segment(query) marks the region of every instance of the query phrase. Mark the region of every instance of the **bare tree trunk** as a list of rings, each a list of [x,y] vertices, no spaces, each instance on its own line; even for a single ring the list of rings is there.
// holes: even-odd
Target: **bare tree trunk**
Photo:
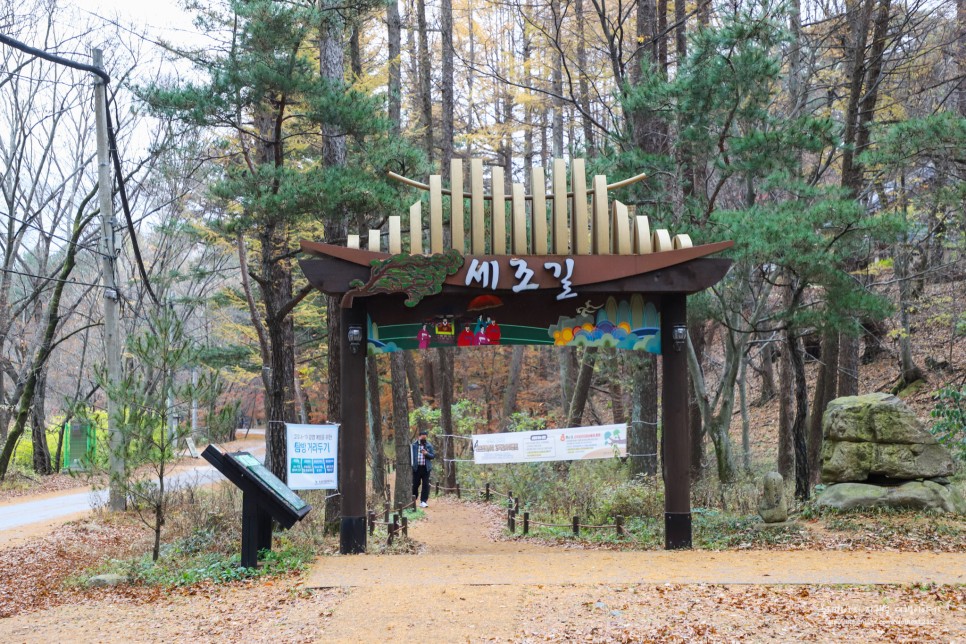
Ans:
[[[5,377],[3,371],[0,369],[0,444],[4,443],[7,438],[11,412],[9,404],[7,400],[5,384]]]
[[[593,124],[591,119],[585,115],[590,114],[591,107],[588,78],[586,47],[586,37],[584,25],[585,19],[584,13],[583,0],[575,0],[574,6],[576,27],[579,31],[577,41],[577,49],[576,53],[578,73],[578,98],[581,110],[584,115],[582,119],[585,153],[588,158],[596,156],[595,149]]]
[[[390,123],[390,133],[394,136],[399,136],[401,132],[401,70],[400,66],[401,46],[401,21],[398,4],[398,0],[387,0],[386,9],[388,60],[387,110]]]
[[[394,490],[394,505],[407,505],[412,499],[412,469],[410,449],[411,442],[404,359],[401,352],[392,352],[390,356],[390,378],[392,390],[393,422],[393,440],[395,449],[396,471]]]
[[[738,380],[739,388],[739,401],[742,424],[742,462],[746,473],[751,473],[751,454],[750,421],[748,408],[746,374],[747,370],[748,358],[745,356],[742,360],[741,369]]]
[[[379,364],[376,356],[368,356],[366,360],[367,376],[367,389],[366,394],[368,405],[369,426],[368,441],[369,460],[372,473],[373,492],[376,498],[381,499],[386,498],[386,467],[383,443],[382,420],[380,397]]]
[[[689,419],[690,445],[690,475],[692,482],[699,480],[703,474],[704,441],[706,433],[701,412],[694,391],[693,379],[689,373]],[[704,351],[706,343],[706,332],[703,324],[696,324],[689,327],[689,333],[698,364],[702,364]]]
[[[631,363],[633,384],[631,422],[628,434],[629,476],[633,479],[640,476],[657,476],[657,454],[658,450],[657,437],[657,360],[652,356],[639,352],[631,352],[629,359]]]
[[[839,351],[838,334],[834,331],[827,331],[823,334],[821,354],[822,359],[820,365],[809,418],[808,445],[809,470],[811,474],[811,483],[818,483],[820,474],[820,462],[823,437],[823,414],[830,401],[834,399],[837,388],[837,379],[839,364]]]
[[[902,332],[899,338],[900,352],[900,381],[898,387],[903,388],[925,377],[923,373],[914,360],[911,348],[911,329],[909,315],[912,304],[911,287],[909,275],[909,258],[911,246],[905,232],[902,241],[895,255],[895,265],[899,289],[899,313]],[[904,171],[900,176],[900,208],[904,221],[908,222],[908,206]],[[966,83],[966,78],[960,82]]]
[[[560,347],[556,352],[558,363],[561,393],[561,401],[564,418],[568,417],[571,403],[576,375],[576,371],[574,363],[574,347]]]
[[[513,345],[511,348],[511,358],[508,373],[508,379],[503,401],[503,409],[502,426],[507,431],[512,414],[516,411],[518,393],[520,388],[520,377],[523,365],[524,351],[525,347],[522,345]]]
[[[345,60],[344,53],[345,23],[336,7],[328,7],[319,27],[319,61],[320,76],[327,81],[340,84],[345,82]],[[329,295],[326,299],[329,346],[327,367],[328,385],[327,410],[330,418],[342,419],[341,398],[341,339],[345,330],[341,328],[341,314],[338,299]],[[322,162],[326,168],[341,168],[347,164],[347,143],[345,134],[338,125],[323,124],[322,129],[324,140],[322,152]],[[325,237],[329,243],[345,240],[348,229],[348,212],[331,212],[326,222]],[[335,495],[326,500],[325,509],[326,522],[330,529],[336,529],[342,513],[341,496]],[[340,432],[340,444],[344,438]]]
[[[53,473],[51,457],[47,440],[45,420],[45,397],[47,377],[48,372],[44,371],[38,381],[31,412],[32,430],[32,451],[33,455],[32,462],[34,473],[41,475],[49,475]]]
[[[423,136],[426,153],[431,165],[434,159],[433,125],[432,110],[432,88],[425,0],[416,0],[416,5],[418,32],[418,56],[419,78],[421,110],[421,124],[424,129]]]
[[[623,398],[623,391],[621,386],[622,378],[619,356],[616,349],[609,348],[604,351],[605,358],[608,389],[612,410],[612,422],[616,424],[622,424],[626,423],[626,417]]]
[[[453,37],[453,17],[452,0],[441,0],[440,7],[440,30],[442,55],[440,92],[441,96],[440,129],[441,170],[444,181],[450,181],[450,163],[453,156],[454,121],[454,60]]]
[[[552,125],[553,156],[557,158],[562,158],[564,153],[564,117],[562,96],[563,92],[563,56],[561,52],[554,51],[550,54],[553,58],[551,77],[551,91],[554,96],[552,103],[553,116]],[[562,42],[562,36],[561,29],[563,18],[560,5],[560,0],[550,0],[550,9],[553,22],[552,31],[557,42]]]
[[[422,391],[419,381],[418,372],[412,352],[406,350],[403,354],[405,369],[408,382],[410,395],[414,409],[418,409],[424,405]],[[433,391],[433,386],[428,386],[427,391]],[[424,360],[424,364],[433,362],[430,360]],[[431,376],[425,380],[431,383]]]
[[[762,346],[760,354],[761,368],[759,372],[760,378],[760,396],[757,405],[763,405],[776,396],[776,390],[774,368],[774,353],[775,351],[773,342],[769,341]]]
[[[598,351],[596,347],[585,347],[568,413],[568,427],[575,427],[580,426],[592,382],[595,364]]]
[[[784,331],[784,339],[779,360],[779,376],[781,385],[779,389],[779,416],[777,464],[778,470],[786,481],[792,480],[795,469],[795,462],[794,439],[792,426],[794,415],[794,376],[791,359],[791,343],[795,341],[791,331]],[[785,293],[783,299],[788,300],[790,296],[790,288],[784,288]]]
[[[455,461],[455,442],[453,437],[455,428],[452,415],[454,380],[454,370],[455,350],[451,348],[442,348],[440,352],[440,361],[441,397],[440,401],[441,415],[441,429],[444,435],[444,460],[443,467],[445,486],[451,488],[455,488],[457,481],[457,467]]]
[[[790,345],[791,360],[795,381],[795,399],[796,407],[792,430],[794,440],[795,462],[795,497],[801,500],[807,500],[810,495],[810,479],[807,444],[807,429],[806,425],[808,412],[807,387],[803,356],[798,337],[794,337]]]
[[[957,66],[960,79],[957,92],[958,96],[958,110],[961,117],[966,118],[966,79],[966,46],[966,0],[957,0],[956,5],[957,10],[958,42],[956,50]]]

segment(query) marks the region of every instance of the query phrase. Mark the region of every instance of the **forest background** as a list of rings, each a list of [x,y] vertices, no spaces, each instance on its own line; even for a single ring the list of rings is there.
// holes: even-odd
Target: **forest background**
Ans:
[[[300,238],[344,244],[348,234],[379,228],[421,196],[387,180],[387,170],[415,178],[449,171],[452,158],[482,157],[512,181],[528,182],[530,166],[549,167],[553,158],[586,157],[590,171],[618,179],[647,171],[648,179],[616,195],[657,226],[688,234],[698,243],[734,239],[734,267],[722,285],[689,301],[692,473],[723,493],[750,473],[777,468],[805,500],[818,480],[822,411],[831,398],[883,389],[902,393],[924,417],[936,409],[950,447],[963,451],[964,229],[966,225],[966,2],[873,0],[806,3],[753,0],[725,3],[672,1],[424,2],[190,2],[203,45],[177,44],[47,2],[6,2],[0,11],[0,31],[28,44],[81,61],[92,45],[104,49],[131,221],[118,220],[116,271],[124,337],[139,338],[173,326],[197,356],[190,365],[125,359],[124,370],[151,392],[204,380],[196,396],[152,403],[157,417],[220,441],[240,422],[266,427],[267,465],[281,474],[285,450],[279,421],[339,421],[337,305],[309,288],[296,266]],[[60,468],[64,424],[80,418],[104,423],[101,272],[91,76],[3,47],[0,77],[0,190],[0,479],[11,470],[50,474]],[[628,421],[631,456],[621,473],[631,479],[660,472],[657,360],[608,350],[504,347],[374,357],[368,358],[370,458],[374,496],[384,495],[386,460],[400,459],[417,425],[430,424],[441,438],[446,485],[470,472],[456,463],[467,454],[453,435]],[[337,497],[326,511],[338,515]]]

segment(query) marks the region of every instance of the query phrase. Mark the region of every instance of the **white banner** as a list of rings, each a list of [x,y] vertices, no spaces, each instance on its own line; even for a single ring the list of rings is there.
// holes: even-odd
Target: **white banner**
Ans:
[[[286,424],[286,439],[288,487],[294,490],[320,489],[331,490],[338,489],[338,438],[339,424],[322,425]]]
[[[536,462],[611,458],[626,455],[627,425],[614,424],[598,426],[491,434],[476,434],[472,436],[475,464]]]

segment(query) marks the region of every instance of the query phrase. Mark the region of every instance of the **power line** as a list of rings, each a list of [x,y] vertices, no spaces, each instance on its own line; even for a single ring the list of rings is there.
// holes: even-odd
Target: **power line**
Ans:
[[[110,110],[106,109],[109,149],[114,163],[115,173],[121,199],[122,207],[131,237],[132,248],[135,256],[136,262],[146,290],[156,305],[160,307],[160,303],[151,286],[139,248],[127,197],[126,187],[122,172]],[[0,42],[19,50],[45,60],[91,73],[99,77],[107,86],[110,82],[110,77],[106,71],[95,66],[77,62],[33,47],[0,33]]]
[[[41,280],[58,282],[98,288],[107,288],[103,284],[99,284],[80,282],[72,279],[68,280],[47,276],[33,274],[0,267],[0,272],[8,273]]]
[[[51,238],[88,251],[98,255],[103,255],[103,253],[93,249],[89,248],[83,243],[66,238],[47,231],[40,226],[29,221],[23,220],[8,214],[6,216],[11,220],[33,229]]]

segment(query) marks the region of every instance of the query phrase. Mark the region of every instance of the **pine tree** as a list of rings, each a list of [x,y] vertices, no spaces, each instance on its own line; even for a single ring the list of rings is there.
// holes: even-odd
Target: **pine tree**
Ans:
[[[402,139],[390,138],[379,100],[352,87],[343,79],[320,73],[319,56],[320,27],[328,46],[342,47],[342,31],[332,32],[333,15],[344,9],[306,0],[285,3],[268,0],[229,0],[224,6],[208,8],[197,21],[208,34],[224,34],[223,45],[188,54],[203,80],[144,88],[142,95],[155,113],[180,122],[212,128],[214,136],[209,154],[220,168],[221,177],[210,187],[210,196],[226,213],[220,230],[237,241],[244,282],[250,277],[254,284],[246,288],[252,322],[257,328],[263,364],[262,378],[265,389],[267,465],[279,477],[285,477],[284,422],[296,421],[294,328],[292,311],[313,290],[293,271],[298,239],[339,230],[339,235],[326,235],[326,242],[345,243],[341,233],[371,217],[377,219],[398,208],[396,189],[384,181],[386,166],[407,174],[418,167],[422,159]],[[339,137],[348,163],[339,166],[328,162],[332,137]],[[366,4],[359,3],[352,10],[366,11]]]

